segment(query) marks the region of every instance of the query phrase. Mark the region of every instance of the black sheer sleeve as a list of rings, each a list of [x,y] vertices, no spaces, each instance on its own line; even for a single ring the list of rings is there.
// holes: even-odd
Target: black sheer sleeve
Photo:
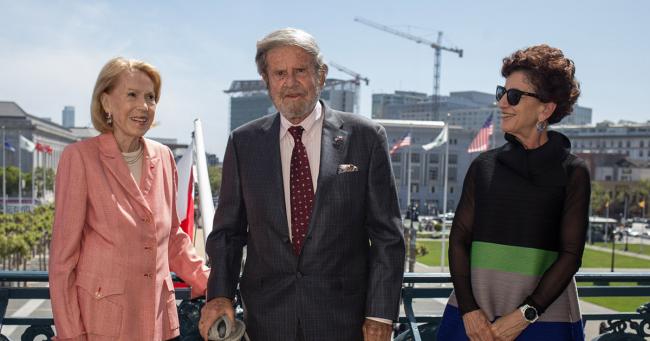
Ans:
[[[569,167],[574,169],[570,174],[566,189],[566,193],[560,231],[560,246],[558,258],[544,274],[535,290],[524,302],[536,308],[539,314],[543,313],[559,296],[568,285],[581,265],[581,261],[585,245],[586,233],[588,225],[588,215],[591,189],[589,173],[586,166],[582,160],[578,159],[572,162],[575,164]]]
[[[464,314],[480,308],[474,298],[471,285],[470,256],[475,210],[475,176],[477,164],[475,160],[471,165],[464,180],[463,188],[460,200],[456,210],[450,234],[449,245],[449,257],[450,271],[455,293],[461,313]]]

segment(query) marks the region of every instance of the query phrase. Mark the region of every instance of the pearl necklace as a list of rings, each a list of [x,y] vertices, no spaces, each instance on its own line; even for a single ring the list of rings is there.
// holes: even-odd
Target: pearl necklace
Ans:
[[[143,156],[144,148],[143,149],[141,145],[139,149],[137,152],[137,154],[133,155],[127,155],[124,153],[122,154],[125,161],[128,165],[133,165],[139,161],[142,157]]]

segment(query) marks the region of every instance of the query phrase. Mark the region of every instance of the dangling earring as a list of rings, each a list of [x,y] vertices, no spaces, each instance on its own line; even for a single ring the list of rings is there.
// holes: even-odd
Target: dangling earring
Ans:
[[[106,122],[108,125],[112,125],[112,115],[109,113],[107,113],[106,118]]]
[[[540,121],[536,123],[536,130],[541,133],[541,132],[545,130],[547,126],[547,122],[545,121]]]

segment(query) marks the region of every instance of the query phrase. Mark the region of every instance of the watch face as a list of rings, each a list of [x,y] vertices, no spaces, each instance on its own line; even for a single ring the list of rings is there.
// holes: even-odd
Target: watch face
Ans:
[[[525,310],[524,315],[527,320],[531,321],[537,318],[537,314],[534,308],[530,307],[526,309]]]

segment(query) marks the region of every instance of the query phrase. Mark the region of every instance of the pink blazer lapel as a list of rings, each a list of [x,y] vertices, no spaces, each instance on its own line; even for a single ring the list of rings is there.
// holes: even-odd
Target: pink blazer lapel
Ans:
[[[149,193],[154,182],[155,175],[158,173],[157,168],[160,167],[160,161],[161,157],[150,142],[146,139],[143,138],[144,152],[144,162],[141,182],[141,186],[140,190],[145,197]]]
[[[137,203],[151,214],[151,209],[142,192],[131,174],[112,134],[113,133],[105,133],[99,136],[100,160],[108,171],[121,186],[133,202]],[[153,173],[151,167],[151,152],[145,146],[145,151],[147,154],[147,159],[145,159],[146,171],[143,169],[143,179],[145,184],[148,184],[147,189],[151,188]]]

